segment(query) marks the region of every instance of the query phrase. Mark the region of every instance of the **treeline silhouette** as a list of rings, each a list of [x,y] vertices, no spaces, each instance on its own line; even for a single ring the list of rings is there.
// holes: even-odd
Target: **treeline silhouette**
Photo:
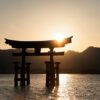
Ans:
[[[79,52],[71,51],[66,52],[64,56],[58,56],[54,57],[55,62],[56,61],[60,61],[61,62],[60,69],[60,73],[71,73],[88,74],[100,74],[100,48],[94,47],[88,47],[87,49],[80,53]],[[11,49],[7,50],[0,50],[0,74],[5,74],[10,73],[8,74],[14,73],[14,67],[13,62],[16,61],[21,61],[21,57],[14,57],[12,56],[12,52],[17,52],[20,50],[14,49]],[[31,73],[45,73],[45,63],[43,62],[48,61],[49,61],[49,57],[45,56],[44,58],[44,56],[38,57],[31,56],[26,58],[27,62],[31,62],[32,63],[31,66]],[[32,52],[32,50],[28,50],[28,52]]]

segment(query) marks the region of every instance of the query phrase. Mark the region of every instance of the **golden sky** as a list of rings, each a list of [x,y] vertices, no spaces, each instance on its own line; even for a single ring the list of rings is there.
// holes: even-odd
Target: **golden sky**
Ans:
[[[54,34],[58,34],[56,33],[62,34],[66,37],[74,35],[73,36],[72,43],[65,47],[69,50],[69,49],[77,51],[82,51],[88,47],[89,46],[95,46],[100,47],[100,4],[100,0],[0,0],[0,49],[5,49],[10,48],[9,46],[4,43],[4,38],[20,40],[49,40],[47,39],[51,40],[54,39]]]

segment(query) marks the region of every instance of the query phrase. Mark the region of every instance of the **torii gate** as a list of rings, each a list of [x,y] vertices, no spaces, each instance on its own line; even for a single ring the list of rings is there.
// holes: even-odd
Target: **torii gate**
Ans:
[[[53,56],[60,55],[64,55],[64,52],[56,52],[55,53],[54,48],[58,48],[66,46],[64,45],[72,42],[71,41],[72,37],[68,37],[70,38],[66,38],[61,41],[63,42],[59,42],[55,40],[43,41],[20,41],[5,39],[7,41],[4,43],[8,44],[12,46],[12,48],[18,48],[20,49],[21,47],[22,51],[23,52],[17,53],[13,53],[13,56],[21,56],[22,58],[21,62],[21,66],[17,65],[19,64],[19,62],[15,62],[15,79],[14,77],[15,86],[18,86],[18,81],[20,81],[20,85],[22,86],[29,85],[30,83],[30,63],[26,63],[25,57],[28,56],[50,56],[50,61],[48,62],[49,61],[44,62],[46,63],[46,86],[49,87],[54,87],[55,85],[59,85],[59,65],[60,63],[58,62],[54,63]],[[49,52],[43,53],[41,52],[41,48],[49,48],[50,50]],[[25,50],[28,48],[33,48],[36,50],[32,53],[29,53]],[[19,72],[20,74],[20,79],[18,76]],[[56,66],[53,65],[56,64]]]

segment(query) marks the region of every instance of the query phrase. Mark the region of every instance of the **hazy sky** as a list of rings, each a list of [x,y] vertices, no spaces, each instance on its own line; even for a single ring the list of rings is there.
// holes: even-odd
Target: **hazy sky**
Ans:
[[[69,49],[77,51],[82,51],[88,47],[89,46],[95,46],[100,47],[100,0],[0,0],[0,49],[10,48],[8,47],[10,46],[5,45],[4,37],[5,38],[20,40],[45,40],[49,39],[49,40],[54,38],[54,35],[52,34],[59,33],[64,34],[66,37],[74,35],[73,40],[73,41],[70,45],[69,44],[67,49],[69,50]]]

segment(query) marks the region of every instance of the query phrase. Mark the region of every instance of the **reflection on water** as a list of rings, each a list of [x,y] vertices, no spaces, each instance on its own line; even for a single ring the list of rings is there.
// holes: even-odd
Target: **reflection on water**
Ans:
[[[60,83],[58,87],[54,87],[54,89],[53,90],[45,88],[45,75],[41,74],[37,75],[31,75],[31,85],[29,87],[21,88],[14,88],[13,85],[13,75],[0,75],[0,100],[100,100],[100,75],[85,75],[65,74],[61,74],[60,77]]]

